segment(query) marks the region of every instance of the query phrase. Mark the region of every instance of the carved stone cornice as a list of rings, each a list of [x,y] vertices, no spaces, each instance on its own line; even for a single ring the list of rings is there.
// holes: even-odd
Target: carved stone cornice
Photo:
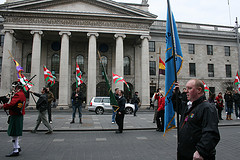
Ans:
[[[5,19],[4,23],[8,24],[8,23],[12,24],[27,25],[43,25],[50,26],[48,25],[55,26],[72,26],[77,27],[75,26],[84,27],[92,27],[96,28],[100,27],[111,28],[123,29],[140,30],[149,30],[150,26],[149,24],[143,23],[132,22],[122,21],[120,22],[113,19],[109,18],[109,20],[104,20],[98,19],[95,17],[97,19],[77,19],[66,17],[66,19],[65,19],[58,17],[18,17],[20,16],[14,17],[15,16],[8,17],[8,15]]]

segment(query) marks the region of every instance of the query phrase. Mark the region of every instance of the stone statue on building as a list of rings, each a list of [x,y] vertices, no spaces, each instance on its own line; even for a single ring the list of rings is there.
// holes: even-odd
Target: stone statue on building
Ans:
[[[142,0],[142,4],[145,5],[149,4],[148,3],[148,0]]]

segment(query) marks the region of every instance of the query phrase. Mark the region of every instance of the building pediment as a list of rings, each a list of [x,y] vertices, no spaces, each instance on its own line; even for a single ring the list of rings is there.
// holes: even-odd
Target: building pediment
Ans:
[[[147,11],[146,11],[136,8],[124,3],[121,3],[110,0],[21,0],[23,1],[19,1],[11,3],[0,5],[0,9],[2,10],[7,9],[7,10],[22,11],[35,11],[56,12],[78,13],[82,13],[95,14],[111,15],[130,16],[139,17],[152,18],[156,18],[157,16]]]

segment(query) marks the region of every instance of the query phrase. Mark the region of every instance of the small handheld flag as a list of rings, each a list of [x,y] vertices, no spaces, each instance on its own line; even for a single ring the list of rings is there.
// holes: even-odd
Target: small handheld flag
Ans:
[[[77,87],[81,84],[83,83],[82,77],[82,73],[80,69],[78,64],[76,62],[76,87]]]
[[[237,71],[235,79],[234,84],[238,86],[238,90],[240,91],[240,79],[238,71]]]
[[[124,77],[118,76],[120,75],[114,74],[112,71],[113,80],[115,84],[119,82],[121,82],[125,83],[125,84],[127,87],[130,92],[130,88],[126,81],[122,78]]]
[[[44,77],[45,81],[50,83],[50,86],[52,86],[56,83],[55,82],[56,77],[52,75],[51,71],[50,71],[45,67],[47,66],[43,66],[44,70]]]
[[[165,64],[159,56],[159,74],[165,75]]]
[[[205,83],[203,82],[205,81],[202,81],[204,85],[204,91],[207,92],[209,91],[209,89]]]

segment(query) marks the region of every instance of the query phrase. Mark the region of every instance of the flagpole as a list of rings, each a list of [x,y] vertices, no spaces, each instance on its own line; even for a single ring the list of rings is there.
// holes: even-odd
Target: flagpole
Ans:
[[[157,89],[159,89],[160,75],[160,67],[159,69],[160,62],[161,52],[161,48],[159,46],[159,54],[158,52],[159,56],[158,63],[159,61],[158,70],[158,84]]]
[[[169,0],[167,0],[168,10],[170,25],[171,34],[172,34],[171,36],[172,40],[172,44],[173,56],[174,66],[175,82],[177,82],[177,77],[176,66],[175,51],[175,47],[174,43],[175,45],[174,36],[173,38],[174,34],[172,23],[172,14]],[[177,148],[178,148],[179,144],[179,108],[178,103],[176,103],[177,113]],[[175,90],[176,97],[176,101],[178,98],[178,90]],[[179,159],[179,156],[178,149],[177,150],[177,159]]]

